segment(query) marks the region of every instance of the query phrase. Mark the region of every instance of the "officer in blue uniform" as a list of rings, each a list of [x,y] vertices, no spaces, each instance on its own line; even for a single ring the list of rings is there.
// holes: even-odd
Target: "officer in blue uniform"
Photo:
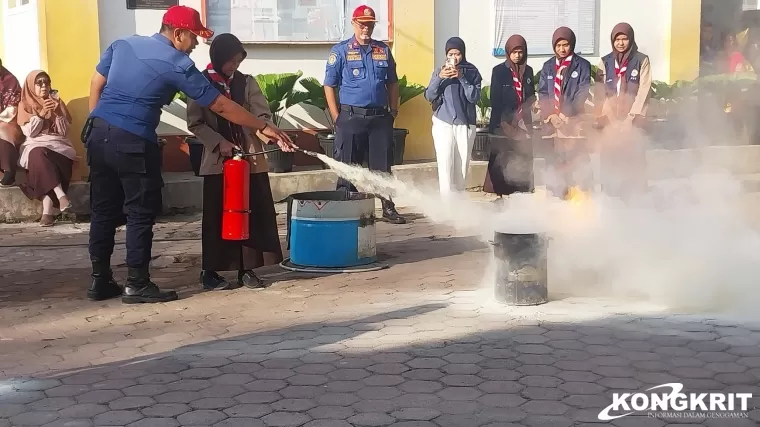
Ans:
[[[284,151],[293,151],[293,144],[281,130],[257,118],[236,103],[221,95],[200,72],[188,55],[198,44],[198,37],[210,38],[214,33],[204,27],[196,10],[183,6],[174,6],[165,13],[160,32],[150,37],[134,36],[115,41],[103,54],[92,79],[89,103],[91,114],[83,130],[82,139],[86,147],[90,178],[91,223],[89,248],[93,269],[93,280],[87,298],[98,301],[121,296],[124,303],[146,303],[170,301],[179,298],[174,291],[162,292],[150,279],[149,268],[155,219],[162,206],[161,154],[156,132],[163,106],[170,103],[178,91],[232,122],[259,132],[272,141],[276,141]],[[123,290],[113,279],[110,262],[113,251],[115,230],[125,220],[127,227],[126,241],[128,274],[127,283]]]
[[[332,48],[327,62],[324,86],[328,106],[336,127],[336,137],[334,145],[334,158],[345,163],[362,164],[367,156],[369,169],[389,173],[392,165],[393,123],[398,111],[399,93],[396,66],[389,47],[385,43],[371,39],[376,21],[375,11],[367,6],[360,6],[353,12],[352,21],[355,36],[350,39],[343,41]],[[390,199],[382,198],[383,215],[388,221],[399,224],[406,222]],[[354,185],[340,178],[337,187],[356,192]]]

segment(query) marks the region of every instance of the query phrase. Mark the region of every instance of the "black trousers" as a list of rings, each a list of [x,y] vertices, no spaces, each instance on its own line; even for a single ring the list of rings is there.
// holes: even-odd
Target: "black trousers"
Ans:
[[[545,178],[544,179],[547,190],[555,196],[561,198],[565,196],[571,187],[578,187],[581,191],[590,192],[594,190],[593,170],[589,148],[585,139],[560,138],[540,140],[540,151],[546,162]]]
[[[345,163],[361,165],[367,157],[369,170],[390,173],[393,162],[393,117],[388,113],[380,115],[362,115],[356,112],[346,111],[342,109],[336,121],[336,134],[333,157],[337,160]],[[353,192],[358,191],[353,184],[339,177],[337,184],[337,190],[346,189]]]
[[[162,160],[160,147],[156,141],[151,141],[109,124],[101,119],[95,119],[91,132],[86,142],[87,160],[90,170],[90,194],[91,222],[89,241],[90,258],[95,262],[109,262],[113,252],[115,231],[123,222],[126,216],[126,233],[127,265],[134,268],[147,267],[151,259],[153,228],[157,216],[162,210],[162,189],[164,184],[161,173]]]

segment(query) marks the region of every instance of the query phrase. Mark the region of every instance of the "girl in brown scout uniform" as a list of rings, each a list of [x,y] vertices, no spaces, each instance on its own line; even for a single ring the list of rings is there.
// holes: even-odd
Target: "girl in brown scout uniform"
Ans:
[[[200,172],[203,178],[202,267],[200,282],[205,289],[229,289],[241,285],[251,288],[263,287],[263,281],[253,272],[255,268],[279,263],[283,259],[276,219],[276,214],[268,176],[268,164],[263,154],[251,158],[250,192],[249,239],[241,242],[222,239],[221,221],[223,202],[223,184],[222,165],[225,158],[231,156],[236,147],[248,153],[263,151],[262,142],[257,135],[244,128],[229,122],[209,109],[191,100],[188,104],[187,113],[188,129],[195,134],[204,146]],[[210,63],[203,73],[223,95],[242,105],[255,116],[270,123],[272,114],[258,84],[253,77],[242,74],[237,69],[246,56],[246,52],[241,42],[232,34],[219,34],[210,46]],[[229,283],[216,272],[238,270],[238,282]]]
[[[649,57],[638,50],[633,29],[628,23],[618,23],[611,32],[612,52],[603,57],[598,67],[595,89],[595,108],[598,116],[597,128],[607,128],[600,143],[601,178],[604,192],[611,196],[627,197],[636,192],[643,192],[647,188],[645,139],[639,128],[644,125],[650,89],[652,84],[651,68]]]

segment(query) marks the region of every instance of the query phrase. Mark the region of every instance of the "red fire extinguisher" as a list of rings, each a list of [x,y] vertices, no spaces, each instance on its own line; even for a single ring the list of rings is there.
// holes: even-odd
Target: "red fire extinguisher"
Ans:
[[[249,237],[249,217],[250,213],[249,204],[250,166],[249,162],[240,155],[237,155],[232,158],[228,159],[223,162],[223,202],[222,225],[222,238],[225,240],[247,240]]]

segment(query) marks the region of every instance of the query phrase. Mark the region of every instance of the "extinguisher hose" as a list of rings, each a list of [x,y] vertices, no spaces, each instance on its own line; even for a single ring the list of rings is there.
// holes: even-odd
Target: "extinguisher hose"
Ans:
[[[244,153],[240,151],[237,150],[233,152],[233,157],[251,157],[268,153],[272,152],[281,151],[281,150],[278,146],[277,148],[269,149],[251,153]]]

